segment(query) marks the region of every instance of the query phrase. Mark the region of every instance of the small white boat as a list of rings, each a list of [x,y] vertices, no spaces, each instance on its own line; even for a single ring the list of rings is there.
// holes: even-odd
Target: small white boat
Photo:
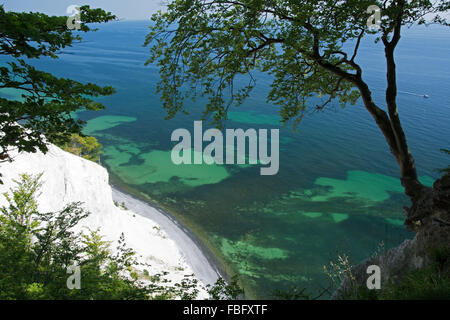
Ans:
[[[420,96],[428,99],[429,97],[429,95],[425,94],[420,94],[409,92],[401,91],[397,91],[400,93],[412,95],[416,96]]]

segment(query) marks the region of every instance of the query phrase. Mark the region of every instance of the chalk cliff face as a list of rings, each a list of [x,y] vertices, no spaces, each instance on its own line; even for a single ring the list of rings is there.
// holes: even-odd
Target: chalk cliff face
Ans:
[[[0,186],[0,194],[2,194],[15,186],[13,179],[19,180],[19,175],[24,173],[34,175],[43,173],[41,181],[43,185],[37,198],[40,212],[52,212],[61,210],[68,204],[74,202],[83,202],[82,207],[91,213],[89,217],[81,221],[76,229],[81,230],[86,227],[94,230],[100,227],[100,232],[106,240],[112,241],[112,248],[116,247],[116,242],[124,232],[126,244],[142,256],[141,260],[150,263],[151,267],[146,269],[152,274],[165,271],[169,272],[169,279],[175,282],[180,281],[184,275],[193,274],[192,268],[188,265],[185,258],[177,246],[155,222],[131,211],[118,208],[113,201],[111,188],[108,182],[108,174],[106,169],[92,162],[68,153],[51,144],[48,153],[24,153],[16,154],[12,163],[0,163],[0,170],[4,184]],[[0,196],[0,205],[6,205],[6,199],[1,195]]]

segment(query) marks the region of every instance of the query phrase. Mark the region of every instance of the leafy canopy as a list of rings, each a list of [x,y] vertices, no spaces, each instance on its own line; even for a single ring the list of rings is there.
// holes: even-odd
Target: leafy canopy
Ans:
[[[60,145],[61,148],[66,151],[72,153],[85,159],[90,160],[95,162],[99,160],[101,152],[102,146],[95,137],[76,134],[72,134],[68,143]]]
[[[268,102],[279,105],[282,123],[294,118],[294,124],[300,121],[308,105],[308,100],[313,97],[322,97],[321,102],[313,107],[320,110],[333,101],[343,106],[355,103],[367,86],[363,80],[363,71],[356,61],[361,39],[368,34],[374,34],[387,46],[395,46],[402,25],[433,23],[448,25],[442,14],[450,9],[450,1],[403,0],[393,1],[353,0],[344,1],[328,0],[177,0],[170,3],[166,11],[155,14],[145,44],[150,46],[151,55],[147,63],[158,63],[162,80],[157,88],[161,96],[169,119],[179,112],[187,112],[184,107],[184,99],[206,96],[209,100],[204,112],[204,118],[212,114],[214,123],[220,126],[220,122],[226,118],[228,108],[234,104],[238,105],[248,96],[256,83],[255,72],[263,72],[274,77],[267,98]],[[367,28],[368,15],[367,10],[370,5],[378,5],[382,12],[381,27],[377,30]],[[371,112],[382,113],[372,106]],[[242,80],[245,75],[247,82]]]
[[[57,58],[61,49],[72,46],[73,42],[82,40],[80,34],[68,29],[66,16],[48,16],[42,13],[8,12],[0,5],[0,55],[5,56],[8,62],[0,65],[0,89],[6,89],[13,90],[20,95],[20,99],[8,99],[0,96],[0,160],[10,160],[10,150],[15,149],[28,152],[47,151],[46,142],[53,142],[61,144],[69,141],[71,134],[80,132],[83,125],[82,121],[74,119],[73,112],[81,110],[99,110],[105,107],[101,103],[95,102],[92,98],[115,93],[112,87],[100,87],[91,83],[84,84],[70,79],[57,77],[47,72],[38,70],[30,64],[32,60],[44,57]],[[92,9],[88,6],[80,7],[82,24],[79,32],[85,32],[94,31],[85,23],[106,22],[115,19],[115,16],[100,9]]]

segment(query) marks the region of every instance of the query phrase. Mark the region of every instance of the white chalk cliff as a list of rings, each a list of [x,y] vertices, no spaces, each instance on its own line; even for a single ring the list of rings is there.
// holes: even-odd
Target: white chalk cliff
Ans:
[[[202,261],[198,260],[199,250],[197,246],[194,251],[194,263],[188,263],[188,259],[181,251],[179,245],[168,236],[163,227],[147,217],[129,210],[121,209],[114,204],[113,197],[107,170],[99,165],[64,151],[54,145],[50,145],[48,153],[44,154],[40,152],[15,154],[13,162],[0,164],[0,170],[4,184],[0,186],[0,194],[8,191],[15,186],[13,179],[19,179],[19,175],[24,173],[34,175],[42,173],[40,194],[37,198],[40,212],[52,212],[61,210],[68,204],[74,202],[83,202],[82,207],[91,213],[89,217],[81,221],[77,227],[80,231],[84,226],[94,230],[100,227],[100,232],[106,240],[112,241],[112,248],[116,248],[115,243],[123,232],[128,247],[132,248],[141,257],[141,261],[145,261],[152,265],[147,269],[151,274],[160,273],[166,271],[170,273],[168,278],[174,282],[180,281],[184,275],[202,273],[199,278],[205,283],[213,281],[216,274],[211,265],[204,266],[206,258],[202,256]],[[152,214],[163,215],[154,208],[147,206],[146,211],[153,210]],[[0,196],[0,205],[6,205],[6,199],[1,195]],[[197,265],[204,270],[193,270],[192,265]],[[188,241],[185,234],[181,241]],[[205,275],[205,267],[209,274]],[[202,291],[201,298],[206,294]],[[186,247],[186,242],[181,245]]]

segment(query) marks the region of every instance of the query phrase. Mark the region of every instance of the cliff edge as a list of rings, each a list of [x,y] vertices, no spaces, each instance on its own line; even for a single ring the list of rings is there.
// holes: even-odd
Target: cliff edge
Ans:
[[[150,274],[169,272],[168,277],[173,283],[181,281],[185,275],[195,274],[186,258],[175,241],[170,238],[162,227],[151,219],[115,205],[112,195],[112,189],[108,182],[109,178],[107,170],[99,165],[64,151],[54,145],[50,145],[49,150],[45,155],[41,152],[33,153],[17,153],[13,155],[14,162],[0,164],[0,170],[4,184],[0,186],[0,194],[6,193],[15,185],[13,180],[18,180],[21,174],[36,175],[42,173],[41,183],[42,187],[36,199],[41,212],[53,212],[61,210],[71,202],[82,202],[82,207],[91,214],[76,226],[78,232],[87,228],[94,230],[99,228],[102,236],[107,240],[111,242],[114,249],[122,232],[125,237],[126,244],[136,252],[142,262],[148,262],[151,266],[146,268]],[[6,205],[6,198],[0,195],[0,205]],[[200,298],[205,295],[205,291],[201,290]],[[157,210],[149,206],[147,210]]]

